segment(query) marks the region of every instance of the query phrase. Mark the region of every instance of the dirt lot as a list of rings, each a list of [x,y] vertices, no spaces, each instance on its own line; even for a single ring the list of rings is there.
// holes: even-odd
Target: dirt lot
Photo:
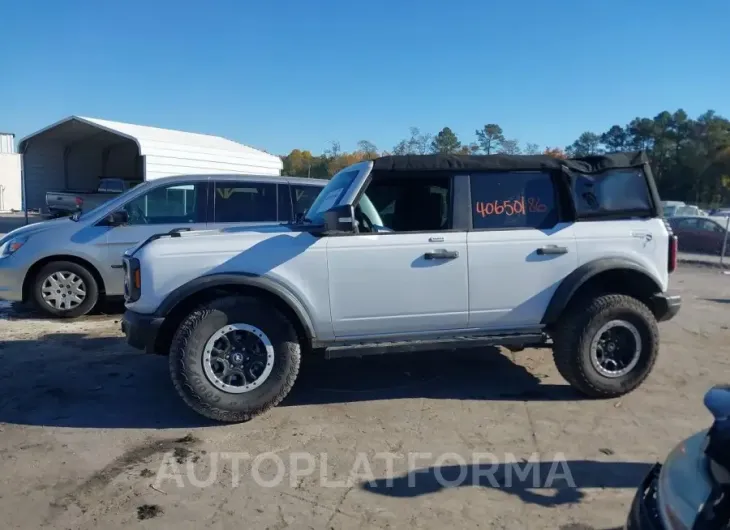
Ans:
[[[177,397],[168,377],[166,358],[140,355],[122,342],[117,315],[98,315],[72,322],[46,321],[15,307],[0,308],[0,455],[0,510],[5,528],[193,528],[496,528],[607,529],[622,526],[635,488],[657,458],[661,460],[680,439],[708,425],[711,418],[702,405],[702,395],[711,384],[730,381],[730,277],[710,268],[683,267],[672,279],[684,297],[684,306],[677,320],[662,325],[663,343],[660,360],[651,378],[637,391],[617,401],[581,401],[557,375],[547,351],[530,350],[511,355],[494,351],[305,362],[295,388],[284,404],[264,417],[242,425],[211,425],[188,410]],[[515,479],[505,488],[508,466],[497,467],[498,482],[463,463],[485,462],[482,452],[497,460],[541,458],[540,483]],[[555,468],[563,479],[550,482],[545,476],[556,462],[569,466]],[[312,455],[312,462],[290,459],[300,453]],[[253,460],[220,454],[246,452]],[[397,456],[389,470],[383,453]],[[368,484],[367,465],[371,466],[375,482]],[[353,469],[359,473],[354,480],[345,481]]]

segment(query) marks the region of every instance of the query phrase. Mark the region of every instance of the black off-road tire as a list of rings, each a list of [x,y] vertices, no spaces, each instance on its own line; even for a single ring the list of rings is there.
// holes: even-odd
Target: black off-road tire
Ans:
[[[44,314],[60,318],[76,318],[87,314],[95,307],[99,299],[99,288],[96,280],[91,272],[85,267],[77,263],[68,261],[54,261],[45,265],[38,271],[33,279],[32,290],[32,298],[36,308]],[[45,279],[54,273],[63,271],[73,272],[82,279],[86,287],[86,297],[82,303],[70,310],[60,310],[49,306],[43,298],[42,293],[42,287]]]
[[[221,422],[244,422],[264,413],[281,402],[291,389],[299,372],[301,349],[295,328],[288,319],[268,304],[254,297],[233,295],[217,299],[196,309],[183,320],[175,334],[170,348],[169,363],[172,380],[177,391],[187,405],[203,416]],[[267,379],[258,387],[247,392],[236,394],[220,390],[208,379],[203,366],[203,354],[206,343],[215,332],[226,324],[243,323],[257,327],[267,335],[274,349],[274,365]]]
[[[570,385],[581,393],[592,398],[614,398],[630,392],[638,387],[649,375],[656,361],[659,347],[659,338],[657,322],[651,310],[641,301],[626,295],[609,294],[586,300],[584,304],[575,304],[560,321],[553,335],[554,343],[553,351],[554,361],[559,372]],[[641,338],[641,350],[638,362],[632,370],[622,376],[613,378],[602,375],[593,365],[590,358],[591,343],[596,333],[604,324],[617,319],[624,320],[634,325],[638,331]]]

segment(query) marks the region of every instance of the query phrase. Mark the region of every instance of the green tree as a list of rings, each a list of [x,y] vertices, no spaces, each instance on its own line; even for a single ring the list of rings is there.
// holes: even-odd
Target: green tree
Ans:
[[[525,147],[524,154],[529,155],[535,155],[540,154],[540,147],[538,144],[534,143],[530,143],[528,142]]]
[[[521,154],[521,149],[518,140],[509,140],[505,139],[501,141],[501,143],[498,152],[501,154],[514,155]]]
[[[420,154],[425,154],[429,152],[433,136],[428,133],[421,133],[419,127],[410,127],[410,138],[402,140],[393,148],[393,154],[397,155]]]
[[[476,143],[472,143],[467,145],[462,145],[458,152],[458,154],[465,155],[474,155],[478,153],[480,149],[479,145],[476,144]]]
[[[431,150],[433,153],[446,154],[452,154],[457,152],[461,149],[462,145],[457,136],[449,127],[444,127],[434,138],[431,143]]]
[[[371,142],[366,140],[362,140],[358,142],[358,149],[363,155],[363,159],[368,160],[374,159],[378,157],[378,151],[376,146]]]
[[[600,152],[600,137],[594,133],[590,132],[583,132],[575,142],[566,148],[567,155],[574,157],[582,157],[597,154]]]
[[[636,118],[630,122],[626,129],[629,135],[629,144],[632,149],[648,151],[652,149],[655,133],[655,129],[653,120],[649,118]]]
[[[600,135],[600,142],[604,145],[606,152],[618,152],[626,150],[629,137],[625,129],[621,126],[617,125],[613,125],[609,130]]]
[[[283,174],[294,176],[312,176],[312,168],[321,163],[318,157],[314,157],[310,151],[304,150],[294,149],[287,156],[282,157],[283,167]]]
[[[636,117],[624,127],[615,125],[600,136],[600,142],[606,150],[642,150],[647,152],[661,197],[668,199],[681,200],[709,207],[730,202],[730,121],[711,110],[706,112],[694,119],[690,118],[684,110],[680,109],[673,112],[663,111],[652,118]],[[571,154],[588,152],[593,140],[587,141],[584,133],[571,147]]]
[[[477,142],[483,152],[488,155],[493,153],[501,144],[505,139],[502,128],[496,124],[487,124],[481,129],[475,131]]]

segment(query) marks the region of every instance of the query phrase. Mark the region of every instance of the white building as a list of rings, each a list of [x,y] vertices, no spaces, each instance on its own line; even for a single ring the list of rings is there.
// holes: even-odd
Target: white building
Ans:
[[[47,191],[70,189],[81,190],[95,190],[100,177],[113,177],[144,180],[173,175],[196,174],[237,174],[280,175],[284,164],[278,157],[221,137],[171,130],[84,117],[71,116],[22,139],[18,145],[23,158],[23,176],[25,180],[28,209],[45,209],[45,195]]]
[[[10,133],[0,133],[0,212],[16,210],[22,210],[21,158],[17,153],[16,155],[14,141],[14,134]]]

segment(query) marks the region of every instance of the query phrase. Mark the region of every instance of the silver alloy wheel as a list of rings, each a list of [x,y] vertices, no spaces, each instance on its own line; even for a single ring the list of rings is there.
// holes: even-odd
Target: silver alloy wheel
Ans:
[[[43,282],[41,288],[41,294],[45,303],[57,310],[68,311],[74,309],[84,302],[87,296],[87,289],[84,280],[73,272],[65,271],[57,271],[48,276]]]
[[[206,376],[215,387],[225,392],[236,394],[248,392],[257,388],[266,381],[272,371],[274,362],[274,348],[268,337],[264,332],[252,325],[241,323],[227,324],[215,332],[206,343],[203,353],[203,365]]]
[[[616,378],[627,374],[636,366],[640,358],[642,347],[641,335],[636,327],[628,321],[622,320],[612,320],[599,329],[592,340],[590,350],[590,357],[592,365],[601,375],[611,378]]]

